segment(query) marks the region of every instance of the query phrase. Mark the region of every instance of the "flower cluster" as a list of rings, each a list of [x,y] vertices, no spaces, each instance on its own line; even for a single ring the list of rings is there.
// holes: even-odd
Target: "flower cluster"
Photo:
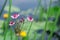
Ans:
[[[10,17],[13,19],[17,19],[20,15],[21,14],[14,14]],[[33,18],[30,16],[29,17],[28,15],[27,20],[31,22],[33,21]],[[16,23],[14,21],[10,21],[9,25],[12,26]],[[18,21],[20,22],[24,22],[24,18],[22,18]]]
[[[13,27],[12,26],[16,27],[14,29],[17,36],[27,37],[25,36],[27,35],[26,32],[21,30],[19,25],[21,24],[19,23],[24,23],[25,19],[24,17],[23,19],[23,17],[19,19],[20,16],[21,15],[16,13],[12,15],[11,16],[12,21],[9,22],[9,26]],[[34,19],[30,16],[26,16],[28,17],[26,19],[30,22],[34,21],[32,20]],[[5,19],[8,18],[8,14],[4,14],[3,16]],[[17,22],[18,19],[20,21]],[[16,26],[15,26],[13,25],[17,25]],[[16,21],[14,21],[15,19]],[[14,19],[14,20],[13,21],[13,19]],[[17,24],[17,23],[18,23],[19,24]]]
[[[17,19],[20,15],[18,14],[14,14],[10,17],[13,19]],[[11,21],[10,21],[9,25],[12,26],[17,22]]]

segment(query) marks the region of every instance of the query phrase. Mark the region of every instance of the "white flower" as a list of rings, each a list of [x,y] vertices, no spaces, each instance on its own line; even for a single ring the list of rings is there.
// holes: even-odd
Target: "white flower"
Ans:
[[[9,25],[12,26],[16,23],[12,21],[10,21]]]
[[[27,19],[28,21],[32,22],[34,19],[30,16],[28,16]]]
[[[18,14],[14,14],[10,17],[13,19],[17,19],[20,15]]]

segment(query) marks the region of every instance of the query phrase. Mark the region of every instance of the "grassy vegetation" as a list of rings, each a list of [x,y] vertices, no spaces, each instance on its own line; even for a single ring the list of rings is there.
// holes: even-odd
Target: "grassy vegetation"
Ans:
[[[35,12],[35,16],[38,9],[41,12],[39,13],[39,22],[36,22],[35,21],[30,25],[30,22],[26,22],[26,23],[25,22],[22,30],[25,30],[27,32],[28,32],[27,35],[29,35],[29,39],[28,40],[31,38],[32,38],[33,40],[35,40],[35,39],[38,36],[38,33],[36,33],[37,30],[43,30],[43,34],[42,34],[42,40],[44,40],[45,32],[46,30],[50,30],[51,32],[50,36],[48,37],[48,40],[51,40],[51,37],[52,37],[52,33],[57,30],[56,23],[57,22],[57,19],[60,14],[60,8],[56,6],[56,7],[51,7],[52,0],[50,0],[49,8],[47,9],[47,12],[46,12],[47,18],[46,21],[43,21],[43,14],[44,14],[44,9],[42,8],[42,5],[40,4],[41,0],[38,1],[38,3],[40,6],[37,6],[37,8]],[[9,39],[9,40],[16,40],[17,37],[16,36],[15,33],[12,31],[12,29],[8,30],[8,27],[9,27],[9,23],[11,19],[10,17],[11,16],[11,6],[12,6],[12,0],[9,0],[9,12],[8,12],[9,16],[8,19],[4,20],[3,27],[5,27],[4,36],[0,36],[1,40],[8,40]],[[52,23],[48,21],[48,17],[54,16],[56,18],[55,22],[53,22]],[[0,14],[2,14],[3,11],[7,1],[7,0],[5,2],[4,6],[3,7]],[[0,24],[1,27],[2,24]],[[26,37],[25,40],[27,40]],[[2,21],[0,21],[2,23]],[[39,34],[40,36],[41,34]],[[56,15],[55,12],[56,12]],[[30,25],[30,26],[29,26]],[[27,38],[28,38],[28,37]],[[24,39],[23,40],[24,40]]]
[[[34,32],[36,32],[37,30],[43,30],[45,26],[44,26],[45,25],[45,22],[38,22],[36,23],[36,22],[33,22],[33,24],[29,33],[29,38],[32,38],[32,40],[34,35],[37,35],[35,36],[36,37],[38,36],[38,33],[34,34]],[[29,22],[26,22],[23,27],[23,29],[22,30],[25,30],[27,32],[29,28],[30,23]],[[11,37],[11,35],[10,35],[10,30],[7,31],[7,33],[6,33],[6,40],[8,40],[8,39],[11,40],[10,38]],[[51,30],[52,31],[52,29],[51,28],[53,28],[53,26],[51,26],[53,24],[49,22],[48,25],[49,27],[48,26],[46,30]],[[12,39],[14,39],[15,40],[16,36],[15,36],[15,33],[13,32],[13,35],[12,36],[14,36]],[[57,30],[57,27],[54,27],[54,31],[56,31]],[[1,40],[3,39],[3,36],[0,37],[1,38]],[[41,34],[39,34],[41,36]],[[50,28],[50,27],[52,27]],[[33,36],[32,35],[33,35]],[[35,39],[35,38],[34,39]]]

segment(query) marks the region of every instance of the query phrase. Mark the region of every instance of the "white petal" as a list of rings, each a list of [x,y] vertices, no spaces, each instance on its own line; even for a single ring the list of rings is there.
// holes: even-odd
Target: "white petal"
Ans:
[[[33,18],[30,20],[29,16],[28,18],[27,16],[27,20],[30,21],[33,21]]]
[[[10,17],[14,19],[14,16],[12,16]]]
[[[12,24],[8,24],[11,26],[12,26],[16,23],[15,22]]]
[[[18,18],[20,16],[18,13]]]

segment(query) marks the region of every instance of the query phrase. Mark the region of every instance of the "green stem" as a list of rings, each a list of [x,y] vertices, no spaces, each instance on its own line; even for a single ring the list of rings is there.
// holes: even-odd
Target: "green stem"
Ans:
[[[18,40],[18,36],[17,35],[15,40]]]
[[[7,0],[5,0],[5,1],[0,12],[0,17],[2,13],[3,12],[7,2]]]
[[[41,6],[39,16],[39,21],[42,21],[44,11],[42,10],[44,10]]]
[[[24,23],[22,23],[21,30],[23,30]]]
[[[41,0],[38,1],[40,5],[39,10],[40,11],[39,14],[39,21],[42,21],[43,14],[44,10],[42,4],[41,5]]]
[[[47,27],[48,21],[49,12],[51,5],[52,0],[50,0],[49,8],[47,10],[47,17],[45,25],[44,31],[42,35],[42,40],[44,40],[45,32]]]
[[[29,36],[30,30],[32,26],[33,21],[32,23],[31,21],[31,24],[28,30],[27,35],[27,36],[29,40]]]
[[[6,40],[6,32],[4,32],[4,40]]]
[[[38,10],[40,6],[39,6],[41,2],[41,0],[38,0],[38,4],[35,10],[34,11],[35,16],[37,14],[37,10]]]
[[[6,31],[5,20],[3,24],[4,28],[4,40],[5,40],[6,36]]]
[[[12,40],[12,34],[13,36],[12,32],[13,34],[12,29],[11,27],[10,31],[11,29],[11,35],[10,33],[11,37],[11,40]]]
[[[13,0],[9,0],[9,15],[8,22],[10,22],[11,11],[12,1]],[[12,28],[11,30],[11,40],[12,40]]]
[[[16,20],[16,24],[15,24],[17,29],[19,30],[20,30],[21,25],[17,22],[17,18]],[[15,33],[16,36],[14,37],[16,37],[15,40],[18,40],[18,37]],[[17,28],[17,27],[18,27],[19,28]]]
[[[36,40],[37,33],[35,31],[34,35],[33,40]]]
[[[60,15],[59,13],[60,13],[60,9],[59,11],[57,14],[56,19],[54,23],[54,25],[52,29],[52,31],[48,39],[49,40],[51,40],[52,34],[53,36],[54,28],[55,27],[58,20],[58,16]]]
[[[47,18],[45,25],[44,31],[42,35],[42,40],[44,40],[45,32],[47,27],[48,21],[48,20]]]
[[[7,20],[4,20],[3,27],[4,25],[4,40],[6,40],[7,28]]]
[[[12,0],[9,0],[9,18],[11,16],[11,12]]]

